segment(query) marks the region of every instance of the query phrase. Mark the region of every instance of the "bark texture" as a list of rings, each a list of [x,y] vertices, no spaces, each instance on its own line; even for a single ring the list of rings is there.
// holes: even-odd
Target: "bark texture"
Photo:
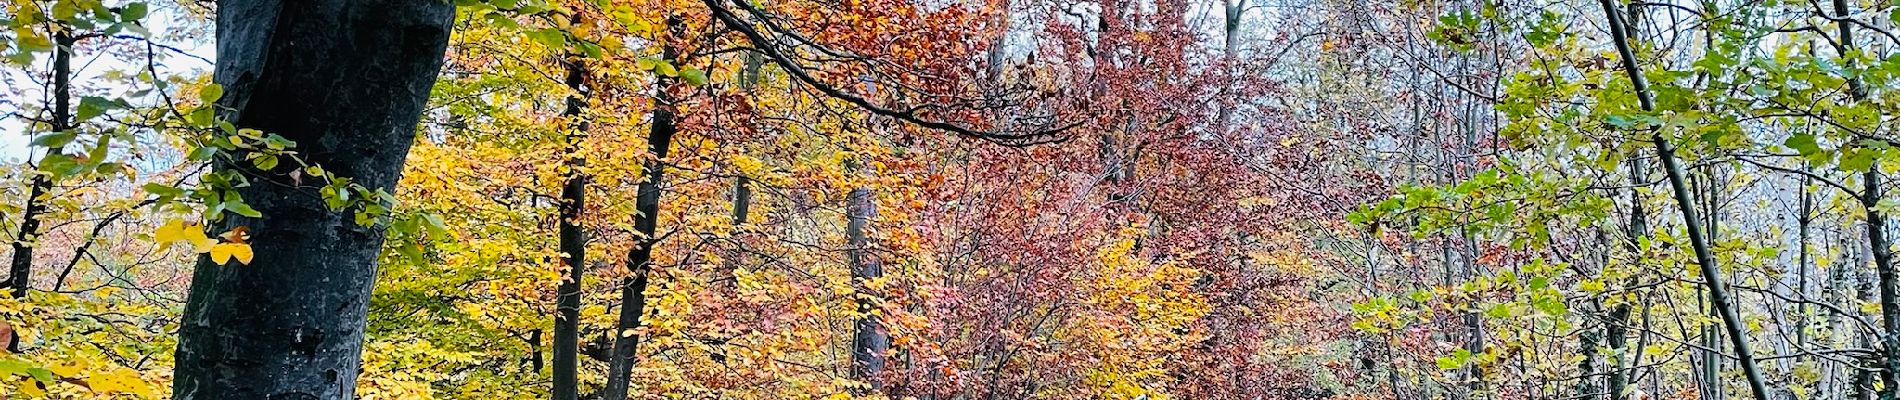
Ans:
[[[227,217],[214,230],[248,226],[256,256],[249,265],[216,265],[202,257],[195,269],[181,326],[174,381],[174,399],[352,399],[359,370],[366,310],[385,234],[383,228],[356,224],[350,211],[330,211],[314,185],[296,185],[281,171],[256,171],[240,165],[219,164],[216,170],[239,170],[252,175],[253,184],[236,190],[263,218]],[[394,190],[426,99],[441,67],[454,16],[452,2],[433,1],[347,0],[220,0],[217,5],[218,56],[214,80],[226,88],[222,116],[237,126],[278,134],[296,142],[304,159],[371,189]]]

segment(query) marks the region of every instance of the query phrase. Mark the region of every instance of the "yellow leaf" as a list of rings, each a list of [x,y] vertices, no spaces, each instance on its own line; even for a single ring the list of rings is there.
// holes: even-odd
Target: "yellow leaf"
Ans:
[[[226,264],[234,255],[240,263],[247,265],[250,263],[254,255],[252,249],[248,244],[238,243],[222,243],[212,247],[210,251],[210,256],[215,263],[221,265]]]
[[[150,386],[135,370],[120,368],[110,372],[95,374],[87,380],[87,386],[95,392],[105,394],[124,393],[137,395],[142,398],[151,398],[156,397]]]
[[[18,383],[17,387],[20,393],[26,396],[26,398],[44,398],[47,394],[44,390],[39,387],[39,383],[35,380],[28,379]]]
[[[160,245],[161,251],[169,247],[173,242],[183,239],[184,225],[182,220],[174,219],[159,227],[155,234],[155,239]]]
[[[202,226],[194,224],[188,224],[180,219],[172,219],[166,224],[160,227],[155,234],[155,240],[160,243],[160,251],[165,250],[173,243],[177,241],[185,241],[193,246],[193,251],[197,253],[209,252],[216,242],[205,235]]]
[[[67,377],[79,375],[83,370],[78,364],[57,364],[59,365],[49,366],[48,369],[58,376]]]

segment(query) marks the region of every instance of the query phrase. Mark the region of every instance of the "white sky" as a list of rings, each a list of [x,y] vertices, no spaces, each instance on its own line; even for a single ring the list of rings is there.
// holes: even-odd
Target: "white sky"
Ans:
[[[13,115],[40,108],[50,103],[50,82],[45,75],[52,67],[52,54],[48,52],[38,54],[27,71],[14,67],[0,68],[0,82],[10,87],[0,91],[0,163],[20,163],[29,155],[28,145],[32,136],[43,132],[28,132],[27,120]],[[117,97],[126,92],[142,89],[115,84],[100,85],[103,75],[115,71],[133,73],[143,70],[145,61],[144,46],[136,40],[138,33],[122,32],[115,37],[92,39],[79,45],[73,61],[75,90],[72,101],[76,108],[80,96],[94,96]],[[160,54],[155,64],[160,76],[208,74],[213,66],[204,60],[215,60],[215,45],[207,33],[209,29],[178,29],[193,23],[175,7],[155,4],[145,21],[150,26],[149,31],[160,36],[153,42],[176,49],[155,48]],[[106,51],[98,47],[100,43],[138,43],[137,47],[121,47]],[[130,98],[135,105],[157,104],[156,95],[149,98]]]

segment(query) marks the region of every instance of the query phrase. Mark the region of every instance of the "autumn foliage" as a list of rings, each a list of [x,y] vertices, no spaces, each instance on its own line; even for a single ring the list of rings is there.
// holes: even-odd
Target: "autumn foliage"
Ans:
[[[365,399],[412,398],[1385,399],[1891,398],[1900,381],[1900,292],[1887,224],[1894,138],[1896,6],[1887,1],[1651,2],[1026,0],[458,0],[445,44],[394,9],[389,24],[341,24],[321,38],[345,48],[397,37],[398,56],[441,71],[408,87],[253,97],[260,78],[232,68],[302,68],[347,77],[316,62],[241,64],[213,53],[259,40],[295,47],[270,27],[326,23],[292,11],[264,25],[247,12],[275,1],[15,0],[1,14],[0,131],[1,222],[11,255],[0,308],[0,398],[220,398],[201,389],[221,369],[285,378],[254,393],[342,393]],[[352,156],[336,132],[274,132],[247,110],[357,109],[336,120],[408,126],[389,106],[326,100],[412,96],[422,108],[414,131],[377,132],[395,140]],[[211,291],[295,303],[269,288],[291,288],[325,310],[339,330],[243,331],[265,319],[187,311],[187,300]],[[277,268],[273,246],[339,236],[366,243],[355,265],[347,249],[315,249],[363,269],[361,295],[324,289],[348,282],[283,282],[288,274],[220,273]],[[225,354],[205,339],[286,338],[290,351]],[[353,163],[404,145],[383,172]],[[326,0],[297,6],[382,7],[374,0]],[[299,370],[298,365],[361,365],[361,374]]]

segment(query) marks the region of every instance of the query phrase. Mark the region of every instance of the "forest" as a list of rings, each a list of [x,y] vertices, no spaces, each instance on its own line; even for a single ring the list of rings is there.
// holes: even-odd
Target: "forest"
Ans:
[[[1900,2],[1892,0],[4,0],[0,23],[0,233],[7,259],[0,291],[0,399],[421,399],[1410,400],[1900,399],[1900,282],[1888,214],[1900,211],[1892,176],[1900,170]]]

